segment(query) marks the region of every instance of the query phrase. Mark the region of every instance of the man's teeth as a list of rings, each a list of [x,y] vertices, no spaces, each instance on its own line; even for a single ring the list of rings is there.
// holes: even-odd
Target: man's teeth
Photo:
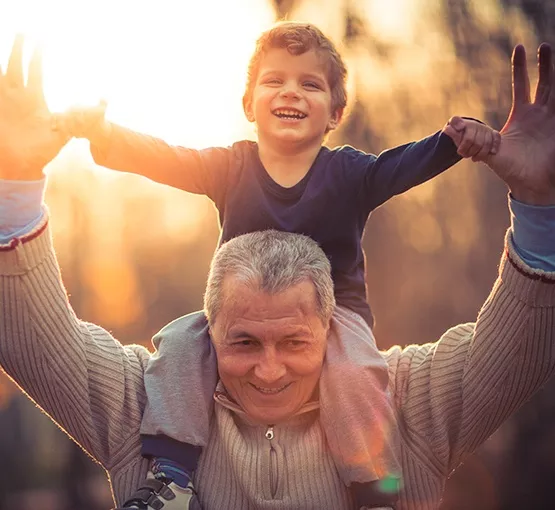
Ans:
[[[275,115],[281,118],[285,118],[292,119],[290,118],[298,119],[302,119],[308,116],[301,112],[295,110],[285,109],[278,109],[273,112],[274,114]]]
[[[288,384],[285,385],[279,388],[265,388],[254,385],[253,385],[256,389],[262,393],[269,394],[276,394],[284,390],[288,385]]]

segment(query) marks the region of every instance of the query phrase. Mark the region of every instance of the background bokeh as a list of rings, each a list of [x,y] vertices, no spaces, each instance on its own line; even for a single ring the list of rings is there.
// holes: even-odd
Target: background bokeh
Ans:
[[[437,131],[454,114],[478,117],[500,130],[510,107],[510,52],[517,41],[526,44],[534,77],[534,50],[542,40],[555,44],[555,3],[551,0],[261,0],[133,0],[0,0],[0,61],[5,64],[14,33],[24,31],[30,42],[43,45],[46,95],[52,110],[62,110],[74,103],[93,103],[102,97],[109,101],[108,116],[114,121],[188,147],[223,145],[255,135],[240,111],[246,66],[256,36],[274,21],[284,17],[313,21],[336,41],[349,66],[350,115],[327,145],[349,144],[374,153]],[[94,166],[85,141],[72,141],[48,168],[49,184],[46,199],[51,211],[55,243],[71,303],[81,318],[101,324],[123,342],[149,345],[151,336],[170,320],[201,307],[206,274],[219,234],[215,211],[207,199],[169,189],[136,176],[119,174]],[[483,165],[461,162],[442,176],[384,205],[372,215],[365,234],[370,302],[376,317],[376,335],[379,347],[433,341],[450,325],[474,319],[494,280],[508,222],[506,189]],[[105,510],[112,506],[105,474],[0,374],[0,510]],[[551,485],[555,471],[555,386],[553,382],[502,428],[451,477],[442,510],[472,510],[553,509],[555,504]]]

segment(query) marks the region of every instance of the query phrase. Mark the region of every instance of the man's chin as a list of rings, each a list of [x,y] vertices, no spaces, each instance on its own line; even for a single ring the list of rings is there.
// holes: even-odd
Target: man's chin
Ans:
[[[265,425],[272,424],[272,425],[286,421],[295,414],[295,410],[286,404],[272,403],[266,402],[265,404],[257,402],[250,402],[244,409],[249,418],[257,423]]]
[[[286,421],[291,418],[294,413],[290,412],[285,412],[282,410],[277,410],[274,412],[265,409],[263,413],[258,410],[255,412],[247,412],[247,414],[251,420],[261,425],[275,425]]]

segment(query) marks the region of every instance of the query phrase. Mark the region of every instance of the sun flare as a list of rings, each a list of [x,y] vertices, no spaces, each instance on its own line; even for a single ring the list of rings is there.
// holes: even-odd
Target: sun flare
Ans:
[[[52,110],[61,111],[75,103],[93,104],[104,97],[109,103],[108,118],[127,126],[162,137],[168,141],[194,147],[227,144],[250,133],[250,127],[243,116],[241,98],[246,76],[246,66],[257,35],[272,23],[274,14],[267,2],[213,0],[209,2],[162,0],[155,2],[124,0],[16,0],[3,9],[0,18],[0,48],[4,66],[14,34],[19,31],[27,36],[28,48],[39,41],[43,49],[46,98]]]

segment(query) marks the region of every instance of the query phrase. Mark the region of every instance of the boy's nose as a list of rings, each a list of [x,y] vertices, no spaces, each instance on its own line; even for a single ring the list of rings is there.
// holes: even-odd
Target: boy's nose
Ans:
[[[296,86],[287,85],[282,89],[281,95],[285,98],[296,99],[300,98],[300,94]]]

